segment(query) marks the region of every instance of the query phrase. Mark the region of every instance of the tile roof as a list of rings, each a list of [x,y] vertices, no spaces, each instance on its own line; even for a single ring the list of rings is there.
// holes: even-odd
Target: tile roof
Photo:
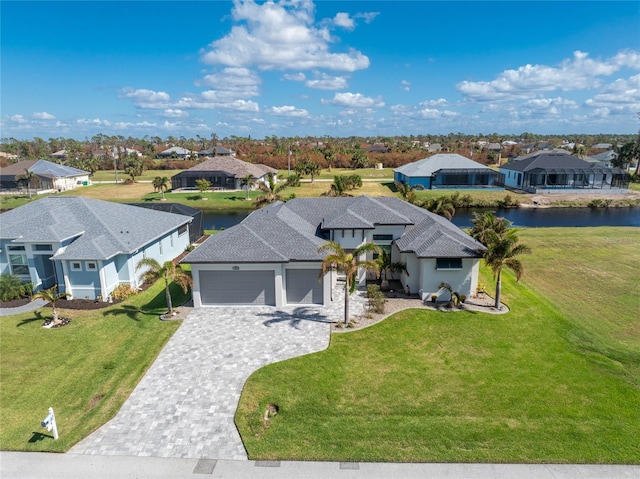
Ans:
[[[208,159],[194,166],[182,173],[192,172],[211,171],[224,171],[230,173],[237,178],[242,178],[251,175],[255,178],[259,178],[268,173],[276,174],[277,170],[266,165],[249,163],[230,156],[218,156]]]
[[[431,176],[438,171],[442,169],[484,169],[494,171],[487,167],[466,157],[456,154],[437,154],[430,157],[411,163],[402,166],[394,169],[394,171],[409,177],[427,177]]]
[[[378,225],[400,225],[406,227],[405,232],[396,243],[402,252],[415,252],[418,257],[478,257],[483,246],[446,219],[393,197],[374,198],[361,196],[350,198],[301,198],[275,203],[252,213],[238,225],[212,236],[183,259],[183,263],[257,263],[303,261],[320,261],[325,257],[316,251],[326,241],[321,232],[328,229],[371,229]]]
[[[69,197],[49,197],[23,205],[0,215],[0,238],[18,240],[26,242],[58,242],[68,239],[75,238],[63,252],[55,255],[55,259],[105,260],[121,253],[132,253],[154,240],[191,221],[191,217],[87,198],[67,196]]]

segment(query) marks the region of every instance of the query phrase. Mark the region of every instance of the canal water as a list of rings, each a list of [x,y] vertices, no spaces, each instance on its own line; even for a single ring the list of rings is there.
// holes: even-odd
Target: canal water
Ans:
[[[512,222],[514,226],[523,227],[576,227],[599,226],[633,226],[640,227],[640,208],[635,207],[631,208],[600,208],[596,209],[586,208],[519,208],[494,210],[496,215],[503,217]],[[239,223],[252,211],[249,210],[223,210],[204,212],[204,229],[226,229]],[[483,210],[457,209],[452,222],[462,228],[471,227],[471,221],[474,212]]]

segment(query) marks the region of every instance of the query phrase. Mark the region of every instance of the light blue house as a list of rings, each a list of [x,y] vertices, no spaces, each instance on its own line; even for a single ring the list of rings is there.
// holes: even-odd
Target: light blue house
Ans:
[[[182,253],[189,244],[189,224],[193,219],[187,216],[81,197],[48,197],[0,214],[0,274],[14,274],[24,282],[32,282],[36,291],[58,284],[58,291],[70,294],[72,298],[107,300],[114,289],[121,284],[127,284],[133,287],[139,287],[139,273],[134,270],[142,258],[153,258],[162,263],[174,259]]]
[[[458,154],[438,154],[394,169],[394,180],[407,185],[421,187],[425,189],[458,189],[462,188],[483,189],[502,189],[504,185],[504,175],[486,166]]]

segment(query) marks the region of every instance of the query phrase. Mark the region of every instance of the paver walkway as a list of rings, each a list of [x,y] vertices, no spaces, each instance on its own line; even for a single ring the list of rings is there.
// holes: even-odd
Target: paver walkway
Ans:
[[[22,306],[11,308],[0,308],[0,316],[7,316],[12,315],[19,314],[24,312],[33,311],[42,307],[48,304],[44,299],[38,298]]]
[[[272,307],[222,307],[194,309],[170,340],[114,419],[73,447],[70,452],[77,454],[122,455],[184,458],[204,458],[238,460],[248,459],[234,423],[234,416],[241,391],[248,376],[262,366],[289,358],[325,349],[329,344],[330,322],[341,320],[344,306],[342,293],[335,290],[333,304],[324,308],[309,306],[276,308]],[[364,293],[358,291],[351,302],[352,311],[355,316],[361,312],[365,302]]]

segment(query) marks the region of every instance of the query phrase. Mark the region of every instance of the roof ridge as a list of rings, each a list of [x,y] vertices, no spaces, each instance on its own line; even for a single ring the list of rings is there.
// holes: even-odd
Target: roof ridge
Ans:
[[[98,221],[105,229],[116,241],[121,247],[121,251],[129,251],[130,249],[120,238],[107,224],[100,215],[91,208],[90,203],[94,200],[89,198],[81,197],[75,197],[80,200],[83,205],[89,209],[94,216]],[[90,240],[93,244],[94,239]],[[91,202],[87,203],[88,200],[91,200]]]
[[[258,239],[258,241],[264,245],[278,256],[282,258],[285,262],[290,260],[267,242],[256,232],[247,224],[240,223],[240,224],[236,226],[242,226],[253,236]]]

